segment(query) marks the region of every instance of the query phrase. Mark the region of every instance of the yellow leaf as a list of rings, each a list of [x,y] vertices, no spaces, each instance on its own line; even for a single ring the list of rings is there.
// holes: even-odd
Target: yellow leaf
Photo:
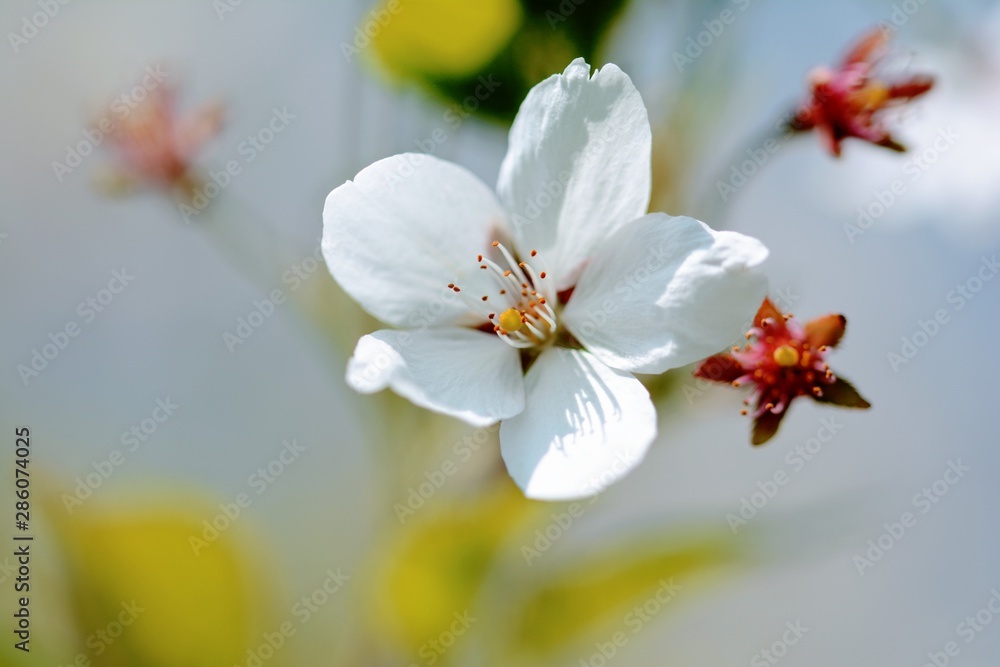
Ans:
[[[211,667],[244,663],[247,650],[259,646],[262,632],[273,629],[268,621],[259,564],[249,556],[235,526],[219,532],[216,540],[205,540],[205,520],[212,521],[220,512],[218,505],[197,503],[169,496],[154,504],[116,510],[107,504],[79,508],[70,519],[57,521],[65,549],[72,601],[81,642],[80,650],[100,665],[123,665]],[[119,508],[126,502],[119,498],[114,506]]]
[[[375,592],[373,598],[374,626],[409,657],[416,658],[419,648],[426,642],[437,637],[454,622],[456,615],[472,609],[483,581],[493,564],[496,554],[507,537],[543,504],[527,500],[509,481],[503,480],[498,487],[470,501],[455,501],[441,508],[441,503],[434,509],[426,508],[411,519],[386,547],[385,554],[373,573]]]
[[[364,45],[367,37],[371,37],[373,48],[384,66],[396,75],[422,78],[460,78],[474,74],[496,57],[516,32],[522,21],[521,5],[515,0],[386,0],[365,16],[356,33],[355,46]]]

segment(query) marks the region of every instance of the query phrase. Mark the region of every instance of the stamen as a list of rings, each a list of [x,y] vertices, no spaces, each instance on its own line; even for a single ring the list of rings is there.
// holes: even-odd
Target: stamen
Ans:
[[[544,340],[546,336],[539,329],[532,325],[530,321],[527,320],[527,318],[523,318],[522,321],[523,325],[533,334],[537,337],[539,341]]]
[[[511,252],[498,241],[494,241],[491,246],[498,249],[505,261],[494,261],[482,254],[477,254],[476,259],[480,269],[491,271],[498,288],[497,292],[485,294],[478,299],[461,295],[474,311],[483,315],[492,323],[494,332],[507,343],[517,348],[527,348],[541,345],[550,340],[557,327],[556,315],[551,304],[551,284],[541,282],[548,275],[544,272],[537,274],[528,262],[516,262]],[[448,287],[459,293],[460,289],[452,283]],[[529,253],[533,257],[538,256],[537,249]],[[497,297],[503,305],[497,308]]]
[[[505,271],[489,259],[485,259],[484,264],[488,265],[493,271],[501,286],[506,285],[513,286],[515,290],[519,288],[519,283],[510,275],[511,271]],[[506,290],[502,289],[500,293],[505,294]]]
[[[520,283],[526,282],[527,278],[520,270],[517,263],[511,254],[504,245],[494,241],[494,247],[498,248],[510,266],[511,266],[518,278]]]
[[[537,315],[547,323],[553,332],[556,328],[556,323],[554,318],[554,314],[545,304],[540,302],[545,307],[541,309],[536,310]]]

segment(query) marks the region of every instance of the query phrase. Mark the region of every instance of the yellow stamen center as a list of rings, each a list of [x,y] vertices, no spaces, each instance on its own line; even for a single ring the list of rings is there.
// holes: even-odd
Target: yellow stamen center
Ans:
[[[521,330],[522,324],[522,313],[512,307],[500,314],[499,323],[502,329],[507,332],[512,333]]]
[[[863,108],[868,109],[879,109],[889,100],[889,90],[885,85],[875,82],[870,84],[854,94],[854,101]]]
[[[800,357],[798,350],[791,346],[787,345],[783,345],[774,350],[773,357],[776,363],[783,367],[793,366],[799,363]]]

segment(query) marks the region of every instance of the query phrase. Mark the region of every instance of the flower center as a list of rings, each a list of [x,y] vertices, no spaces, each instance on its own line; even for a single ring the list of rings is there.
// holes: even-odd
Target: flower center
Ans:
[[[871,82],[852,94],[850,98],[852,102],[862,109],[867,110],[872,110],[879,109],[889,100],[889,89],[884,85],[878,82]]]
[[[514,308],[509,308],[500,315],[499,319],[500,327],[507,332],[516,332],[521,329],[523,325],[522,320],[522,313]]]
[[[474,311],[483,314],[493,327],[493,331],[505,342],[516,348],[526,348],[539,346],[551,340],[557,329],[556,317],[552,305],[555,301],[554,288],[545,271],[536,272],[528,261],[516,261],[512,253],[498,241],[493,241],[492,246],[499,255],[496,261],[479,254],[476,259],[480,269],[490,272],[495,284],[495,290],[478,298],[471,296],[465,298]],[[537,251],[531,250],[530,256],[532,263],[538,263]],[[456,285],[450,283],[449,288],[458,293],[463,293]]]
[[[789,345],[782,345],[774,350],[773,354],[773,358],[776,363],[783,367],[788,367],[797,365],[801,359],[797,349]]]

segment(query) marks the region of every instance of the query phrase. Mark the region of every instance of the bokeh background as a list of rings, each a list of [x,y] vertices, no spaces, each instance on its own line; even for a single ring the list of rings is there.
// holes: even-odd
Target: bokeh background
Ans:
[[[337,2],[9,2],[2,3],[0,199],[0,420],[5,544],[13,535],[14,428],[28,425],[32,439],[32,637],[29,655],[12,649],[13,557],[0,555],[1,663],[21,665],[764,665],[994,665],[1000,657],[1000,621],[987,605],[1000,588],[997,396],[1000,281],[989,281],[960,307],[948,296],[1000,250],[1000,8],[993,2],[582,0]],[[406,150],[434,151],[493,182],[506,147],[506,128],[527,88],[582,54],[596,67],[613,61],[633,77],[655,128],[655,209],[758,236],[769,246],[771,287],[803,318],[842,311],[851,324],[831,362],[874,403],[870,412],[843,412],[798,403],[767,447],[751,449],[738,393],[696,383],[684,372],[648,381],[658,398],[661,434],[642,467],[595,500],[580,505],[527,503],[505,477],[494,432],[422,413],[393,396],[358,397],[344,386],[343,369],[355,339],[376,325],[338,290],[315,255],[325,194],[377,159]],[[854,38],[880,21],[895,21],[893,70],[933,73],[937,87],[900,117],[897,136],[912,149],[901,155],[850,141],[839,161],[825,154],[813,135],[789,140],[725,202],[715,187],[804,95],[804,76],[815,65],[835,63]],[[142,186],[124,192],[110,175],[117,158],[105,142],[59,179],[52,166],[155,64],[163,68],[181,114],[211,102],[224,109],[224,124],[194,160],[203,175],[238,160],[241,170],[205,210],[186,221],[175,194]],[[72,321],[81,332],[25,382],[19,369]],[[735,532],[728,517],[781,470],[789,479]],[[674,59],[725,9],[736,18],[683,68]],[[238,345],[225,339],[277,288],[287,297]],[[902,365],[888,359],[943,308],[949,319]],[[251,161],[241,147],[270,122],[277,108],[289,121]],[[858,235],[849,227],[899,179],[906,188]],[[92,317],[80,304],[100,296],[117,271],[135,277]],[[807,461],[791,458],[833,417],[838,432]],[[483,75],[501,83],[487,99],[470,98]],[[952,463],[969,468],[955,484],[935,485]],[[916,522],[891,539],[882,535],[909,510]],[[147,430],[133,452],[123,438],[134,427]],[[941,132],[956,138],[943,150],[933,148]],[[34,33],[24,24],[49,8]],[[881,537],[885,554],[867,554]],[[935,502],[915,499],[927,487]]]

